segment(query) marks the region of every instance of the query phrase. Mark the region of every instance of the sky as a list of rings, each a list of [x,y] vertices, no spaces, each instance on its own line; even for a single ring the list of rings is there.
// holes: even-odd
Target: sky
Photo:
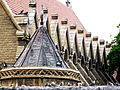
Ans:
[[[87,31],[92,33],[92,36],[98,36],[100,40],[101,39],[105,39],[103,40],[108,41],[110,42],[119,31],[120,30],[116,27],[120,22],[120,0],[70,0],[72,7],[73,10],[76,14],[80,21],[86,29]],[[58,0],[64,4],[68,0]]]

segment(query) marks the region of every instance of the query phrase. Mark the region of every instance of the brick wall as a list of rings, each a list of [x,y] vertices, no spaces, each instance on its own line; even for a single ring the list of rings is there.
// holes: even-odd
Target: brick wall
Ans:
[[[0,62],[13,63],[14,63],[16,59],[15,58],[16,56],[17,44],[16,29],[14,25],[11,21],[7,14],[6,13],[1,5],[0,6]]]

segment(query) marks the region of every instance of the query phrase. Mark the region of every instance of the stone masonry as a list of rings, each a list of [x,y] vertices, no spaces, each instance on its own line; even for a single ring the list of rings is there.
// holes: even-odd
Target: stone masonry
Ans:
[[[16,56],[17,44],[16,29],[14,25],[10,19],[10,18],[7,14],[7,13],[2,6],[1,4],[0,7],[0,62],[4,62],[10,64],[14,63],[16,59],[15,58]]]

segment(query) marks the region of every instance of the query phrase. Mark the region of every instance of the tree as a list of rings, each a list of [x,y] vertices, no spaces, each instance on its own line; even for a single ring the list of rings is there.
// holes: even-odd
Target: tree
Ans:
[[[117,79],[119,83],[120,81],[120,31],[117,36],[115,38],[111,43],[110,46],[111,44],[111,49],[107,57],[107,58],[109,61],[109,65],[111,74],[113,74],[114,71],[117,70],[117,75],[116,79]]]

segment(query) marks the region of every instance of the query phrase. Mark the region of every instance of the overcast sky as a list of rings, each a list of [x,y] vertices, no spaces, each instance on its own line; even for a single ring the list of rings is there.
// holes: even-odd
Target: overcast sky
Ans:
[[[120,22],[120,0],[70,0],[70,3],[71,1],[73,11],[75,12],[81,22],[87,30],[88,32],[92,32],[92,36],[99,36],[100,39],[105,39],[105,40],[110,42],[111,40],[110,36],[114,37],[118,32],[119,31],[117,27],[116,27]],[[61,2],[65,4],[65,1],[67,0],[58,0]]]

